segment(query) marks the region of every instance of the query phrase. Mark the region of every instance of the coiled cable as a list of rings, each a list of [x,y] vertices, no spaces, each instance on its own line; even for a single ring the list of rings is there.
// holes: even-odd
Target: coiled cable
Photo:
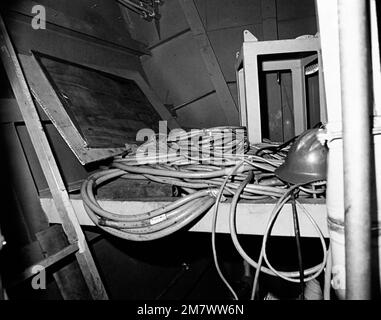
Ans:
[[[274,144],[273,152],[268,153],[263,146],[261,153],[254,154],[247,150],[248,146],[245,135],[241,142],[232,139],[208,139],[220,129],[212,130],[196,131],[192,133],[181,134],[166,143],[169,148],[185,150],[181,143],[191,138],[199,141],[202,148],[207,146],[213,141],[213,151],[210,158],[205,161],[197,155],[172,154],[165,156],[158,154],[140,158],[138,154],[116,157],[110,166],[90,175],[84,182],[81,189],[84,207],[91,220],[101,229],[115,236],[132,241],[148,241],[165,237],[185,227],[206,213],[213,207],[212,232],[212,250],[217,272],[235,299],[239,298],[222,273],[218,263],[215,239],[219,203],[226,197],[233,197],[230,207],[229,224],[231,238],[236,249],[243,259],[256,269],[254,280],[252,298],[256,290],[260,271],[272,276],[278,276],[289,281],[298,282],[301,274],[297,271],[291,272],[277,271],[270,263],[266,254],[266,244],[272,228],[285,203],[290,200],[292,192],[298,187],[304,195],[317,196],[325,192],[324,183],[319,183],[308,186],[301,185],[289,187],[275,177],[274,170],[283,163],[287,145]],[[130,214],[128,211],[122,214],[108,211],[101,207],[95,195],[97,187],[117,178],[147,180],[177,186],[186,193],[181,198],[150,211]],[[248,256],[239,243],[236,228],[236,210],[239,199],[257,200],[266,199],[279,199],[271,214],[263,239],[260,255],[257,262]],[[297,201],[317,231],[321,239],[324,255],[322,264],[304,270],[305,282],[315,278],[323,271],[326,261],[326,250],[323,236],[316,223],[302,205]],[[244,145],[244,154],[225,153],[233,146],[238,150]],[[179,143],[176,147],[172,147],[174,142]],[[267,142],[266,147],[273,145]]]

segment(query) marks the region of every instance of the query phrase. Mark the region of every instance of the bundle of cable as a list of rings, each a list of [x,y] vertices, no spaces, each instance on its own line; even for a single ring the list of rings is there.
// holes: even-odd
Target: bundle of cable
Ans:
[[[122,238],[139,241],[153,240],[167,235],[180,229],[198,217],[206,213],[213,205],[218,197],[232,197],[249,172],[253,173],[253,181],[249,182],[240,195],[241,199],[251,200],[270,199],[277,199],[283,196],[288,187],[274,175],[275,169],[283,163],[283,155],[284,151],[279,144],[267,144],[271,147],[276,147],[276,152],[272,153],[264,152],[258,155],[249,152],[239,153],[231,153],[228,149],[238,150],[242,147],[246,152],[248,145],[245,130],[238,131],[243,127],[221,127],[194,131],[167,137],[159,136],[152,137],[143,148],[125,157],[116,157],[110,166],[91,175],[84,181],[81,191],[86,211],[94,223],[106,231]],[[98,186],[118,178],[137,180],[143,179],[178,187],[181,191],[182,197],[159,210],[131,215],[127,209],[125,214],[118,214],[106,211],[100,205],[95,196]],[[213,136],[213,157],[206,156],[201,151],[196,158],[180,146],[182,142],[194,138],[206,145]],[[228,138],[222,133],[228,130],[235,133]],[[317,193],[316,189],[312,190],[305,188],[304,192]],[[139,153],[142,150],[149,151]]]
[[[245,127],[216,127],[207,129],[194,129],[187,131],[180,129],[171,131],[168,136],[163,134],[157,134],[150,136],[148,140],[123,158],[131,164],[148,164],[169,163],[178,165],[193,164],[212,164],[226,166],[233,165],[244,158],[249,148],[247,135],[247,131]]]
[[[123,239],[134,241],[149,241],[167,236],[185,227],[211,210],[213,214],[211,230],[213,254],[217,271],[235,299],[239,298],[224,277],[218,265],[215,240],[217,214],[220,201],[225,198],[232,197],[230,213],[230,232],[235,247],[244,260],[257,269],[256,280],[253,290],[255,293],[259,271],[294,282],[299,281],[299,272],[281,272],[272,267],[266,255],[266,243],[273,225],[283,206],[290,198],[296,187],[300,192],[312,196],[317,196],[325,190],[323,181],[316,185],[299,185],[291,187],[279,180],[274,173],[275,169],[283,163],[289,144],[272,143],[268,141],[249,151],[245,135],[236,134],[230,139],[222,135],[220,129],[213,128],[206,130],[200,130],[170,137],[156,136],[144,144],[145,152],[139,153],[139,148],[134,152],[124,157],[116,157],[110,166],[91,175],[84,181],[81,190],[84,208],[94,224],[106,232]],[[96,190],[100,185],[118,178],[138,180],[144,179],[176,186],[182,191],[182,195],[174,201],[150,211],[141,213],[131,212],[127,208],[123,214],[110,212],[102,208],[96,197]],[[240,245],[237,237],[235,224],[236,208],[239,198],[253,201],[267,199],[278,199],[272,213],[265,233],[259,261],[255,261],[247,255]],[[322,234],[314,220],[307,211],[303,210],[316,229],[321,239],[323,251],[323,262],[315,267],[305,270],[305,281],[315,279],[323,270],[327,259],[326,248]],[[213,136],[213,157],[208,157],[202,151],[196,155],[189,152],[193,147],[201,145],[201,150],[211,146]],[[187,149],[181,144],[189,139],[197,141]],[[239,151],[243,148],[244,154],[227,152],[229,148]],[[263,261],[268,266],[263,266]]]
[[[247,172],[252,171],[255,176],[255,181],[247,186],[240,196],[244,199],[255,200],[267,198],[279,198],[284,194],[286,186],[274,176],[274,171],[283,162],[267,155],[259,156],[248,153],[247,130],[243,127],[215,127],[217,128],[191,130],[187,132],[183,130],[173,131],[168,136],[162,135],[152,135],[148,141],[126,156],[116,156],[109,168],[103,169],[89,176],[82,185],[81,193],[85,209],[92,221],[105,231],[122,238],[137,241],[151,240],[163,237],[180,229],[208,211],[216,201],[218,194],[225,197],[233,196],[240,183],[244,180]],[[139,214],[130,214],[127,209],[125,214],[118,214],[106,211],[101,206],[95,196],[98,186],[116,178],[131,179],[143,179],[177,186],[181,191],[183,196],[177,200],[159,209]],[[228,176],[230,181],[223,182]],[[223,190],[218,189],[224,184]]]

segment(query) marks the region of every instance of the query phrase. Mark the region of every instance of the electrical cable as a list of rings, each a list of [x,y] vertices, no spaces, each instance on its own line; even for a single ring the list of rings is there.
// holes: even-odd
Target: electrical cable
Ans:
[[[298,136],[296,136],[292,138],[285,142],[280,145],[271,145],[263,147],[257,150],[256,149],[255,155],[259,155],[264,151],[269,151],[271,154],[276,153],[286,148],[298,138]]]
[[[196,199],[209,196],[214,197],[221,182],[212,179],[223,179],[232,169],[228,167],[221,169],[217,167],[203,167],[201,172],[192,172],[195,168],[190,168],[193,170],[187,170],[186,166],[179,170],[175,168],[170,169],[162,166],[161,170],[148,165],[140,166],[131,166],[123,164],[119,158],[117,162],[112,163],[110,169],[105,169],[95,173],[88,177],[82,185],[81,192],[85,207],[86,212],[90,212],[91,216],[97,225],[104,227],[104,230],[110,231],[113,226],[117,231],[112,233],[123,238],[122,233],[137,234],[137,232],[145,234],[158,228],[149,225],[156,224],[159,219],[167,220],[164,225],[175,231],[175,228],[170,228],[172,224],[178,223],[184,217],[183,212],[187,203]],[[190,189],[200,189],[200,192],[194,192],[178,200],[163,207],[140,214],[117,214],[103,209],[99,204],[94,196],[94,192],[98,186],[103,184],[110,180],[118,178],[127,178],[129,177],[143,177],[150,180],[162,183],[168,183]],[[247,186],[243,197],[255,199],[263,198],[265,196],[274,197],[278,197],[282,195],[284,190],[274,187],[256,184]],[[234,174],[240,174],[248,170],[252,170],[257,166],[257,162],[244,160],[245,165],[238,170],[234,170]],[[238,184],[231,182],[226,187],[227,195],[233,193],[233,189],[237,188]],[[143,228],[138,231],[132,229]],[[181,207],[182,208],[173,212],[172,211]],[[149,227],[144,227],[147,223]]]
[[[213,212],[212,225],[212,237],[211,237],[213,257],[215,266],[218,273],[218,274],[223,282],[229,290],[233,296],[234,300],[238,300],[238,297],[236,293],[224,276],[219,266],[216,249],[215,237],[216,235],[216,229],[217,217],[218,207],[223,194],[223,191],[227,182],[230,178],[244,163],[244,161],[241,161],[235,166],[231,172],[224,180],[224,181],[221,186],[217,196],[216,199]]]
[[[258,263],[251,258],[245,251],[240,244],[236,230],[236,209],[238,201],[238,197],[237,193],[233,198],[230,207],[230,217],[229,222],[230,232],[231,238],[236,249],[243,259],[247,261],[250,265],[256,269],[258,269]],[[267,234],[271,229],[273,223],[274,223],[277,216],[283,207],[283,206],[290,198],[290,190],[294,190],[295,186],[289,190],[279,199],[272,212],[265,230]],[[312,275],[319,271],[322,265],[320,264],[316,266],[305,270],[304,275]],[[282,272],[285,276],[293,278],[299,277],[299,272]],[[272,276],[276,275],[271,269],[261,266],[261,271],[267,274]],[[317,229],[320,237],[323,237],[317,225],[314,225],[315,229]]]
[[[316,222],[308,211],[304,207],[300,202],[296,201],[297,205],[301,208],[316,230],[317,230],[322,247],[323,251],[323,262],[313,268],[305,270],[304,273],[305,276],[310,274],[308,271],[312,269],[317,269],[315,273],[304,279],[306,283],[307,282],[319,276],[324,269],[327,259],[327,248],[325,242],[324,237],[321,231]],[[292,282],[299,282],[301,279],[295,279],[291,276],[289,272],[277,271],[270,263],[267,256],[266,249],[267,241],[270,233],[271,227],[273,224],[280,211],[279,209],[270,219],[270,221],[264,235],[261,252],[263,255],[264,260],[271,271],[278,276],[285,280]],[[295,185],[286,193],[287,195],[286,199],[289,200],[290,198],[290,193],[300,185]],[[285,202],[281,205],[283,206]]]
[[[295,237],[297,250],[300,279],[301,293],[301,300],[304,300],[304,289],[305,285],[304,280],[304,275],[303,264],[302,255],[301,244],[300,231],[298,217],[296,206],[295,197],[295,192],[296,194],[295,190],[291,195],[292,210],[293,216],[293,221]]]
[[[89,176],[84,182],[81,189],[84,207],[91,220],[101,229],[115,236],[132,241],[149,241],[167,236],[179,230],[204,214],[213,207],[212,230],[212,248],[214,262],[219,275],[235,300],[239,298],[222,273],[219,266],[216,248],[216,232],[219,203],[226,197],[233,197],[230,207],[229,224],[232,241],[239,254],[252,266],[257,269],[254,280],[252,297],[254,297],[260,271],[272,276],[279,276],[287,281],[298,282],[305,277],[305,282],[315,278],[323,271],[326,261],[326,250],[323,236],[316,223],[303,206],[303,211],[316,229],[321,240],[324,254],[323,262],[302,272],[298,271],[285,272],[276,270],[269,262],[266,253],[266,243],[276,220],[285,203],[290,200],[295,188],[300,188],[302,196],[318,195],[325,192],[325,184],[321,182],[314,184],[289,187],[275,177],[274,172],[284,161],[288,147],[266,141],[267,146],[279,146],[271,155],[263,150],[263,155],[255,155],[248,149],[247,134],[225,137],[220,133],[232,127],[220,127],[182,133],[165,141],[159,146],[171,151],[170,156],[163,155],[154,148],[156,154],[140,153],[138,149],[122,157],[115,157],[111,165]],[[146,180],[178,187],[186,194],[174,201],[147,212],[137,213],[114,213],[102,208],[96,197],[96,189],[114,179]],[[236,209],[239,199],[257,200],[262,199],[278,199],[269,219],[264,235],[258,263],[249,257],[239,243],[236,228]],[[198,149],[195,147],[201,147],[202,152],[211,147],[210,157],[204,161],[203,155],[188,155]],[[156,135],[150,139],[145,147],[153,147],[156,138],[162,138]],[[191,139],[199,140],[187,150],[184,145]],[[243,154],[232,154],[230,150],[244,150]],[[296,205],[302,205],[297,200]],[[267,266],[262,265],[264,260]]]
[[[298,187],[294,186],[281,198],[274,209],[273,213],[270,218],[266,229],[262,243],[262,245],[255,274],[254,279],[251,297],[251,300],[254,300],[257,290],[259,278],[260,273],[265,254],[265,240],[268,230],[271,230],[272,225],[275,221],[277,215],[280,211],[283,206],[288,200],[290,198],[290,194]]]

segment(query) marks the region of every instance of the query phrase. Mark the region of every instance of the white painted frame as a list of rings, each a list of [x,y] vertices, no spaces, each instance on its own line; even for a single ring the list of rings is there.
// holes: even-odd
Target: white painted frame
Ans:
[[[240,116],[241,125],[246,126],[248,130],[248,136],[250,143],[262,143],[261,111],[259,89],[259,71],[272,71],[291,70],[292,74],[294,109],[294,115],[295,135],[298,135],[307,129],[306,97],[305,88],[305,66],[318,57],[319,70],[322,70],[321,57],[320,42],[319,38],[315,37],[285,40],[265,41],[259,41],[245,29],[244,36],[245,40],[237,58],[236,67],[237,84],[239,94]],[[279,60],[263,61],[261,66],[258,65],[258,56],[265,55],[273,55],[285,53],[299,53],[302,52],[315,52],[315,54],[305,58],[298,58],[286,60]],[[322,72],[319,72],[320,110],[322,122],[326,120],[323,77],[321,76]]]

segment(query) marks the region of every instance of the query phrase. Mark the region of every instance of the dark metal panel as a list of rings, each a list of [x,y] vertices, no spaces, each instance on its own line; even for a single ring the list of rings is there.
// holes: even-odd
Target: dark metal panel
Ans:
[[[193,0],[180,0],[181,7],[186,17],[188,23],[192,31],[193,37],[197,43],[202,57],[215,91],[220,103],[221,111],[224,115],[227,123],[231,125],[237,125],[239,121],[238,118],[238,107],[236,106],[228,88],[227,84],[222,72],[218,61],[198,12]]]
[[[33,15],[31,12],[32,7],[37,4],[45,5],[46,13],[46,21],[50,24],[52,24],[84,34],[88,35],[114,43],[136,49],[140,47],[140,44],[132,40],[124,23],[118,6],[115,1],[103,0],[97,0],[96,2],[92,0],[69,1],[41,0],[37,2],[28,0],[24,0],[11,3],[10,10],[29,16],[31,20]]]
[[[317,30],[316,22],[314,17],[308,17],[304,18],[303,17],[290,20],[284,20],[278,21],[279,39],[292,39],[304,35],[312,35],[316,34]]]
[[[276,0],[261,0],[262,21],[263,25],[263,38],[258,37],[261,40],[276,40],[278,39],[277,20],[277,15]]]
[[[151,57],[141,57],[143,67],[149,79],[150,84],[163,103],[170,103],[177,105],[190,100],[214,89],[207,72],[202,59],[197,45],[193,38],[191,33],[186,33],[161,46],[154,48]]]
[[[91,40],[87,38],[82,38],[60,32],[51,28],[44,30],[36,31],[31,28],[29,19],[24,19],[5,17],[6,24],[14,45],[19,53],[25,53],[29,54],[32,50],[62,59],[81,64],[81,63],[132,70],[141,71],[141,68],[138,57],[131,52],[124,48],[115,47]]]
[[[317,30],[317,23],[315,11],[315,0],[303,0],[303,5],[297,0],[277,0],[277,13],[278,25],[279,39],[291,39],[303,35],[311,34],[312,35],[316,34]]]
[[[135,39],[144,43],[149,46],[153,46],[159,42],[172,37],[178,33],[189,28],[184,15],[179,4],[178,0],[166,0],[159,8],[160,14],[161,16],[159,22],[160,30],[157,30],[154,20],[152,21],[147,21],[143,19],[137,14],[123,7],[123,11],[128,11],[128,15],[130,22],[133,26]],[[160,31],[160,37],[158,36]]]
[[[235,1],[227,0],[207,0],[207,10],[206,29],[209,31],[218,29],[236,27],[246,25],[250,25],[261,22],[261,0],[233,0]]]
[[[181,125],[186,128],[205,128],[210,127],[227,125],[225,118],[221,114],[220,108],[219,101],[215,93],[197,101],[178,111],[178,119]]]
[[[194,2],[196,6],[200,16],[200,18],[205,28],[206,28],[207,24],[207,0],[194,0]]]
[[[276,0],[277,10],[278,21],[283,20],[290,20],[300,18],[307,18],[305,17],[311,18],[311,17],[315,18],[315,0],[303,0],[302,2],[299,0]]]
[[[263,34],[262,29],[262,23],[254,24],[246,26],[241,26],[211,31],[208,32],[208,35],[222,71],[227,82],[236,81],[235,68],[236,54],[242,46],[243,40],[243,31],[248,30],[253,33],[256,37],[262,38]]]

